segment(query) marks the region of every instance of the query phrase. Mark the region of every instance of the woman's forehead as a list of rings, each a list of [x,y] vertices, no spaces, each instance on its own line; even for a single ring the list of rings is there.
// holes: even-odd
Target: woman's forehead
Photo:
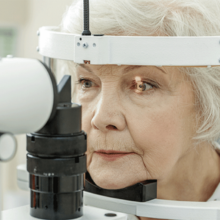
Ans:
[[[168,67],[149,66],[133,65],[100,65],[82,64],[77,64],[77,68],[81,69],[85,69],[84,70],[97,75],[113,75],[116,73],[122,75],[128,74],[128,73],[132,72],[136,72],[140,70],[156,70],[160,71],[165,74],[166,74],[170,71],[168,71]],[[169,67],[170,68],[174,70],[174,67]]]

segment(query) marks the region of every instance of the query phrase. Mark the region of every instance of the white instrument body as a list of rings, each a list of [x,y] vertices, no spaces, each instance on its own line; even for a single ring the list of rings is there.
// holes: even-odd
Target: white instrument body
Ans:
[[[76,219],[73,220],[112,220],[110,219],[119,220],[127,220],[127,215],[122,213],[108,211],[108,210],[101,209],[87,206],[84,206],[83,209],[83,213],[84,213],[83,217]],[[29,205],[27,206],[21,207],[10,210],[3,211],[2,214],[2,220],[37,220],[37,219],[29,215],[30,211]],[[108,213],[116,214],[116,216],[112,218],[104,215]]]
[[[99,208],[116,212],[131,214],[138,216],[156,218],[160,218],[174,220],[178,219],[179,220],[220,220],[220,201],[200,202],[189,202],[175,201],[155,199],[147,202],[134,202],[130,201],[111,198],[90,193],[84,191],[84,205]],[[20,188],[27,191],[29,190],[29,175],[26,169],[26,164],[17,167],[17,183]]]
[[[29,59],[9,58],[4,59],[0,60],[0,126],[0,132],[9,132],[15,134],[22,134],[27,133],[34,132],[38,130],[43,127],[50,117],[53,108],[54,100],[54,96],[53,85],[46,69],[43,64],[36,60]]]
[[[220,65],[220,36],[202,37],[171,37],[125,36],[85,36],[60,32],[58,27],[42,27],[39,31],[39,52],[42,56],[64,60],[71,60],[79,64],[88,63],[98,65],[112,64],[119,65],[138,65],[161,66],[215,66]]]
[[[15,135],[13,135],[9,133],[4,133],[6,134],[0,134],[0,161],[8,161],[13,158],[16,152],[17,146],[17,142],[14,136]]]

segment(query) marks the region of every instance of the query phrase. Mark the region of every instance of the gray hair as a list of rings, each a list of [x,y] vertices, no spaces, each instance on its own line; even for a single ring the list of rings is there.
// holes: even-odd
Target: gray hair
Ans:
[[[164,36],[220,36],[220,0],[90,0],[90,22],[92,34],[123,35],[130,36],[134,35],[147,36],[151,35]],[[220,136],[220,67],[214,67],[210,68],[179,68],[188,75],[193,85],[196,98],[196,106],[199,108],[197,120],[197,133],[194,139],[200,142],[207,141],[213,145]],[[81,34],[83,30],[83,9],[82,0],[75,0],[65,13],[61,27],[62,31],[70,33]]]

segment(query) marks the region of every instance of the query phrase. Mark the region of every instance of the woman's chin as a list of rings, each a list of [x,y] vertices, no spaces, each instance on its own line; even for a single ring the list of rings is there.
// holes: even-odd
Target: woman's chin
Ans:
[[[119,189],[121,189],[126,187],[125,184],[118,184],[117,181],[111,182],[105,183],[107,182],[103,183],[102,181],[93,181],[97,184],[96,185],[104,189],[114,190]]]
[[[133,155],[125,156],[123,157],[113,161],[107,161],[97,155],[94,155],[92,159],[90,165],[89,163],[87,169],[96,185],[97,185],[102,188],[107,189],[120,189],[131,186],[139,182],[143,181],[147,179],[146,173],[146,169],[141,158],[141,157],[136,154],[131,154]]]
[[[120,189],[127,187],[131,185],[134,185],[132,184],[127,183],[123,182],[122,182],[119,180],[111,178],[106,179],[93,177],[92,173],[91,176],[96,185],[104,189],[109,189],[113,190]]]
[[[118,169],[114,171],[110,169],[111,170],[105,169],[88,169],[89,174],[90,172],[91,177],[97,186],[98,186],[105,189],[111,189],[115,190],[116,189],[120,189],[128,187],[140,182],[144,180],[137,181],[137,179],[133,177],[136,175],[133,175],[127,171],[125,171]]]

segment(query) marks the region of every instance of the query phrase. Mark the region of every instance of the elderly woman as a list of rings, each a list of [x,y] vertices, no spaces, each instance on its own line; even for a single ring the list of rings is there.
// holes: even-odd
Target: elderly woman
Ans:
[[[88,133],[88,140],[87,163],[89,172],[95,183],[102,188],[111,189],[117,189],[126,187],[148,179],[158,179],[158,199],[193,201],[206,201],[210,199],[220,199],[220,157],[219,148],[216,141],[220,136],[220,67],[202,68],[139,66],[95,65],[79,65],[72,63],[68,63],[69,70],[77,77],[77,101],[83,105],[83,129]],[[91,33],[98,34],[128,36],[220,36],[220,0],[90,0],[90,17]],[[61,30],[71,33],[81,34],[83,30],[83,0],[73,2],[64,17]],[[149,219],[142,217],[137,217],[141,220]],[[136,217],[129,216],[134,220]]]

